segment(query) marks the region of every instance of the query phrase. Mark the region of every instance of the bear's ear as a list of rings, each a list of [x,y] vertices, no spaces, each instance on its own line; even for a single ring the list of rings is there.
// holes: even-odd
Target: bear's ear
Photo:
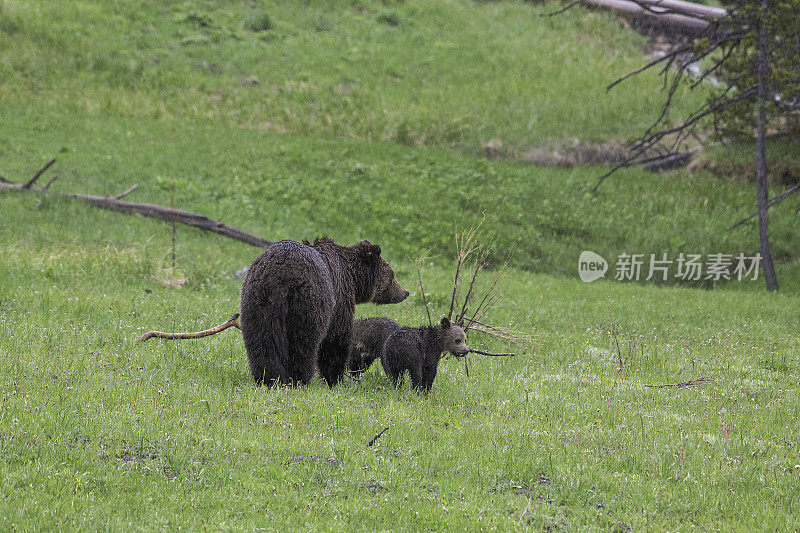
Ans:
[[[440,323],[444,328],[448,328],[451,326],[451,322],[450,321],[447,317],[443,317],[440,322]]]
[[[360,251],[365,259],[370,260],[376,260],[380,258],[381,252],[381,247],[377,244],[373,244],[367,240],[362,240],[358,246]]]

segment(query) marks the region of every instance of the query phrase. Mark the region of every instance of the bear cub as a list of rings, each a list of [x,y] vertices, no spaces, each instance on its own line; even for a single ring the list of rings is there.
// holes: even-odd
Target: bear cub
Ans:
[[[352,339],[348,367],[351,374],[357,377],[364,373],[372,364],[375,360],[380,358],[385,342],[390,335],[401,328],[400,324],[387,317],[376,317],[364,319],[356,319],[353,323]]]
[[[396,386],[401,386],[405,371],[410,373],[413,388],[419,392],[428,393],[432,386],[442,354],[447,351],[459,357],[468,354],[465,331],[456,324],[452,324],[445,316],[436,326],[415,328],[401,327],[387,338],[381,354],[381,361],[386,374]]]
[[[317,368],[331,388],[343,377],[348,359],[355,305],[362,303],[390,304],[402,302],[410,294],[395,278],[393,269],[381,255],[381,247],[366,240],[352,246],[341,246],[326,238],[320,238],[311,243],[286,240],[273,244],[252,262],[242,286],[240,325],[252,375],[257,384],[304,385],[309,383]]]

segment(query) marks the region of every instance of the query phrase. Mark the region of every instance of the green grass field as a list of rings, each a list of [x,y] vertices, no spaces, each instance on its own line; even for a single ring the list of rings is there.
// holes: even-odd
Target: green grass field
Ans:
[[[145,329],[200,330],[237,312],[240,282],[234,274],[259,254],[259,249],[178,225],[173,267],[170,225],[28,192],[0,193],[0,530],[256,530],[615,530],[793,531],[800,528],[800,362],[800,263],[795,196],[769,212],[781,292],[767,295],[762,280],[711,284],[582,282],[577,277],[577,255],[590,249],[611,260],[619,253],[757,253],[756,224],[728,232],[726,227],[755,210],[753,184],[696,171],[652,174],[631,168],[608,180],[595,196],[589,192],[603,167],[545,168],[480,157],[483,144],[499,139],[510,152],[547,142],[624,140],[652,119],[658,81],[644,78],[606,95],[603,85],[643,61],[645,41],[607,16],[572,10],[559,18],[540,17],[558,4],[429,0],[396,3],[327,1],[305,5],[277,2],[0,2],[0,176],[22,182],[54,156],[55,190],[114,195],[137,183],[132,200],[170,205],[205,214],[270,239],[328,236],[346,244],[365,237],[379,243],[411,296],[398,306],[359,306],[358,316],[388,316],[411,326],[426,321],[412,260],[430,248],[435,258],[424,267],[426,290],[437,314],[445,313],[452,285],[454,236],[485,213],[484,239],[496,238],[494,264],[516,249],[492,321],[536,335],[537,343],[512,358],[471,358],[469,377],[458,360],[444,359],[429,397],[391,388],[378,363],[358,383],[279,390],[254,387],[237,329],[198,341],[132,343]],[[473,333],[473,347],[503,351],[507,346]],[[653,387],[702,377],[712,380],[694,387]]]

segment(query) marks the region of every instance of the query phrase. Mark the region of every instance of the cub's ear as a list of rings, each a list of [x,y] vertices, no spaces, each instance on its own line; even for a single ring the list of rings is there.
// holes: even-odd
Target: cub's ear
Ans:
[[[365,259],[369,259],[376,260],[380,257],[381,253],[381,247],[377,244],[373,244],[367,240],[362,240],[358,246],[360,251],[363,255]]]
[[[451,326],[451,322],[450,321],[447,317],[443,317],[440,322],[440,323],[444,328],[448,328]]]

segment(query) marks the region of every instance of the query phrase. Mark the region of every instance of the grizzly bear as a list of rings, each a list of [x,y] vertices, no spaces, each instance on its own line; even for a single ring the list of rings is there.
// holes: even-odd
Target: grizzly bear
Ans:
[[[439,362],[444,351],[457,356],[465,356],[469,351],[466,342],[466,334],[460,326],[451,323],[445,316],[436,326],[412,328],[402,327],[388,337],[381,352],[381,362],[386,373],[396,387],[402,385],[405,370],[409,372],[413,388],[417,391],[427,394],[430,390],[437,372]]]
[[[351,374],[358,377],[369,368],[375,360],[380,358],[384,344],[387,338],[401,327],[398,323],[388,317],[376,317],[372,318],[354,320],[348,367]]]
[[[347,361],[355,304],[370,302],[381,304],[400,303],[410,294],[396,279],[389,263],[381,257],[381,247],[366,240],[352,246],[341,246],[326,238],[318,238],[313,243],[285,240],[274,244],[254,260],[248,271],[241,290],[241,310],[240,325],[252,375],[257,384],[303,385],[309,383],[317,367],[329,386],[333,387],[343,377]]]

